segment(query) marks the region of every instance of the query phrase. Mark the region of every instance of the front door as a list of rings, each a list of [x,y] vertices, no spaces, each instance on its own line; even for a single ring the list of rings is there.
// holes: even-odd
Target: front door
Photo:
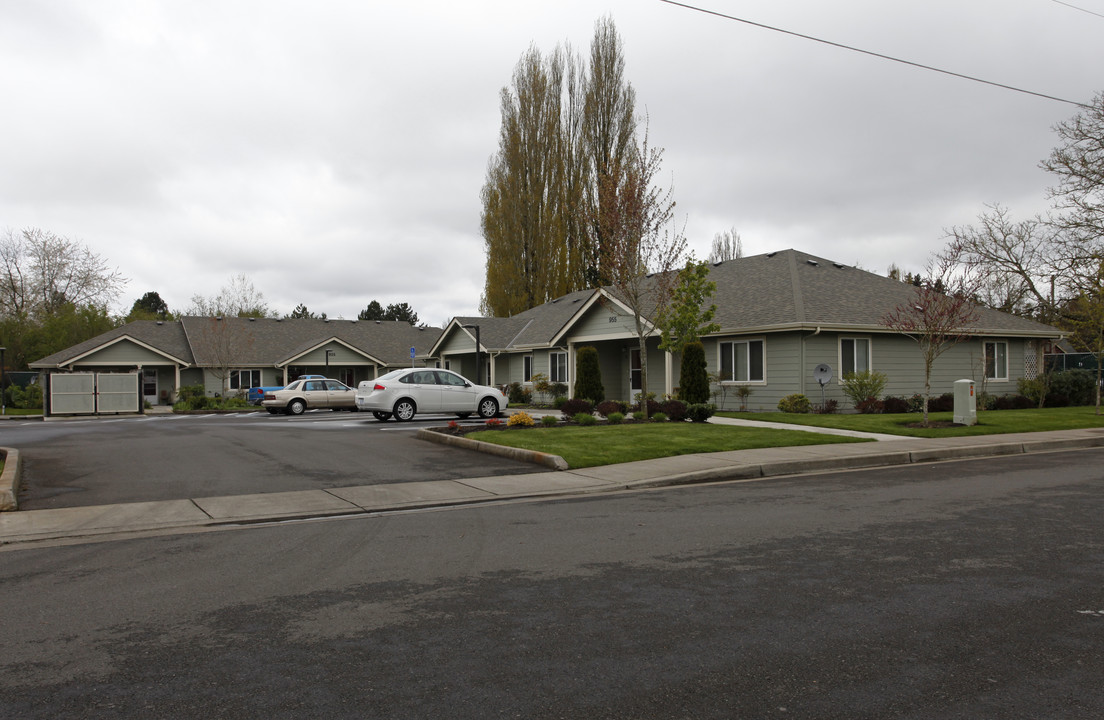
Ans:
[[[152,405],[158,404],[158,384],[157,369],[142,369],[142,390],[144,401]]]

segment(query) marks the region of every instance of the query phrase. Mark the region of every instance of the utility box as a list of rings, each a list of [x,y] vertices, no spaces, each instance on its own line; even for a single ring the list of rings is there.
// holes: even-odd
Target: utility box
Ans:
[[[977,425],[975,384],[973,380],[963,379],[954,382],[954,394],[953,423],[964,425]]]

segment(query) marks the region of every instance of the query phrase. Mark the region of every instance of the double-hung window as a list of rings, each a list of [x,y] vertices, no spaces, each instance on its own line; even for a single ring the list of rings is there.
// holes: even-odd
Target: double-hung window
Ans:
[[[567,353],[563,352],[553,352],[549,354],[550,369],[549,376],[551,382],[567,383]]]
[[[255,387],[261,387],[261,372],[258,368],[253,370],[232,370],[230,374],[229,385],[231,390],[246,390]]]
[[[985,372],[987,380],[1008,381],[1008,362],[1007,343],[1000,341],[985,341],[984,346]]]
[[[851,373],[859,373],[871,370],[871,340],[864,338],[840,338],[840,356],[841,368],[840,373],[841,377]]]
[[[726,342],[719,343],[721,376],[722,381],[749,382],[763,382],[765,378],[764,371],[764,361],[765,343],[763,339]]]
[[[532,377],[533,357],[530,355],[525,355],[523,359],[522,382],[527,383],[532,383]]]

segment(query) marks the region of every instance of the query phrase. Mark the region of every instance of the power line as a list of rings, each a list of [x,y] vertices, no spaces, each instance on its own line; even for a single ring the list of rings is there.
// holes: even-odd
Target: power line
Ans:
[[[842,44],[737,17],[671,0],[659,0],[665,3],[706,14],[734,21],[839,48],[922,69],[1042,98],[1069,104],[1086,109],[1092,107],[1082,103],[987,80],[910,61]]]
[[[1104,18],[1104,14],[1103,14],[1062,1],[1063,0],[1052,0],[1052,2],[1077,10],[1099,17]]]

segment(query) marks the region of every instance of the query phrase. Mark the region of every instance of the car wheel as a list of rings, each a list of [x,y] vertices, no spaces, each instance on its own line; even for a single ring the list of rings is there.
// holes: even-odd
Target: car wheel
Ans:
[[[396,420],[400,422],[412,420],[416,413],[416,405],[411,399],[403,399],[395,403],[393,412]]]
[[[306,407],[305,402],[300,399],[296,399],[288,403],[287,409],[288,413],[294,415],[300,415],[305,411]]]
[[[495,417],[498,413],[499,409],[497,401],[488,397],[480,401],[478,413],[479,412],[480,417],[487,419]]]
[[[387,412],[373,411],[373,415],[378,421],[383,422],[390,420],[392,414]]]
[[[460,412],[455,414],[461,419],[465,419],[471,416],[473,414],[470,412]]]

